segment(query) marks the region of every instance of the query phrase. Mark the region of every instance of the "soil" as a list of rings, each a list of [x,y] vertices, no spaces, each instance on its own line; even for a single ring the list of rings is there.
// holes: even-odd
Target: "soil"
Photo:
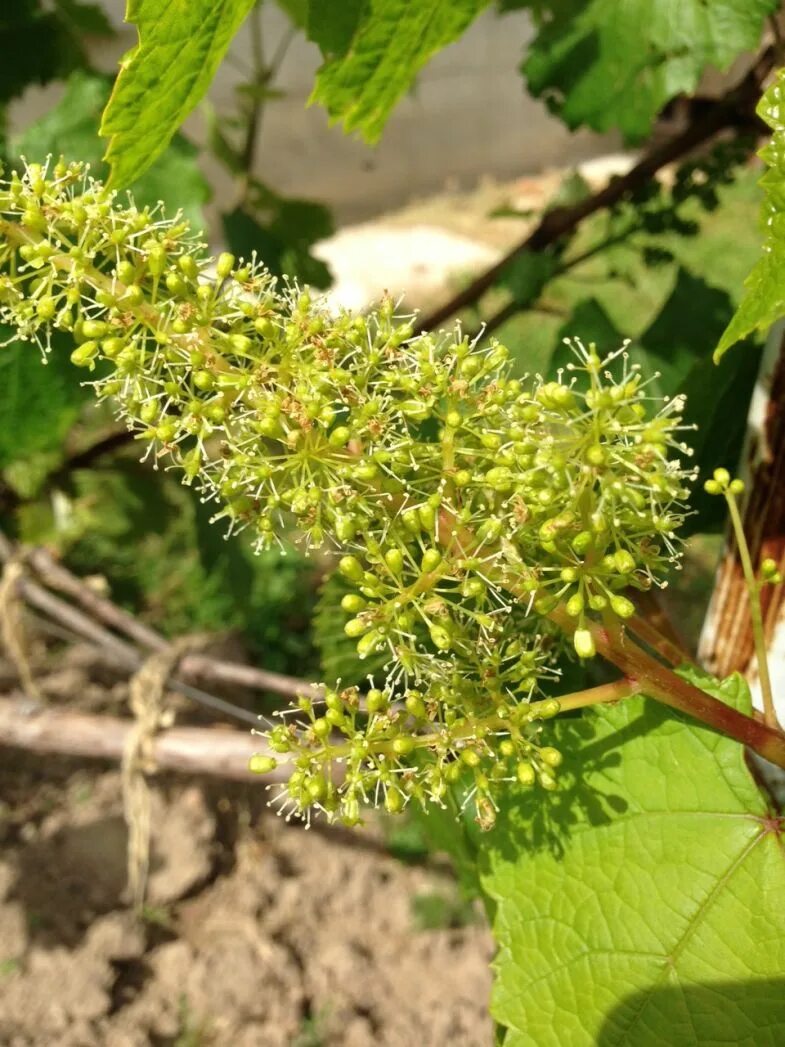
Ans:
[[[176,779],[155,780],[151,871],[144,915],[137,918],[126,903],[126,834],[118,769],[62,758],[38,758],[8,749],[0,751],[0,1039],[2,1047],[207,1047],[311,1047],[380,1045],[486,1047],[493,1040],[488,1011],[492,941],[480,914],[462,903],[449,868],[437,857],[418,865],[405,864],[388,853],[380,824],[358,831],[323,828],[308,831],[277,819],[266,809],[266,794],[258,788]],[[39,681],[48,700],[95,711],[121,709],[127,690],[78,647],[46,659]],[[436,902],[437,927],[425,930],[416,915],[421,900]],[[0,693],[13,693],[13,673],[0,665]]]

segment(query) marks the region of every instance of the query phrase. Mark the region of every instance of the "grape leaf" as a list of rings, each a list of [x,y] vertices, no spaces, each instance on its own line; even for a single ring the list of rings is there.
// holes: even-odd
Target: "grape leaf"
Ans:
[[[540,1],[528,5],[541,26],[522,67],[531,92],[543,98],[571,129],[585,124],[599,132],[619,128],[628,139],[639,140],[647,134],[659,109],[680,92],[692,92],[706,67],[727,68],[740,53],[757,46],[765,18],[779,7],[778,0],[665,0],[551,0],[548,4]]]
[[[27,127],[11,144],[12,150],[30,160],[45,161],[48,155],[90,163],[92,173],[99,178],[105,178],[107,170],[101,159],[100,141],[97,132],[101,111],[109,95],[110,83],[102,77],[78,72],[69,77],[64,98],[37,121]],[[175,135],[168,147],[133,185],[134,198],[139,205],[154,205],[161,200],[170,215],[180,209],[195,229],[202,229],[205,223],[202,207],[209,197],[209,186],[200,171],[196,159],[198,151],[180,135]]]
[[[350,40],[346,26],[336,31],[314,30],[320,5],[312,0],[310,24],[312,34],[321,36],[323,47],[338,51],[319,71],[311,99],[324,105],[333,121],[342,121],[346,132],[359,131],[369,144],[377,141],[394,106],[410,86],[418,72],[437,51],[457,39],[490,0],[420,0],[416,4],[406,0],[370,0],[363,9]],[[358,5],[352,2],[349,26],[353,23]]]
[[[309,9],[309,0],[276,0],[278,7],[286,13],[293,25],[300,29],[305,29],[307,25]]]
[[[715,351],[715,359],[719,360],[728,349],[754,331],[765,331],[785,313],[785,69],[781,69],[758,105],[758,114],[772,129],[772,139],[759,153],[768,169],[759,182],[764,191],[762,222],[764,233],[763,253],[745,281],[745,292],[738,309],[722,335]]]
[[[318,45],[324,55],[344,55],[348,49],[367,6],[369,0],[343,0],[339,6],[329,0],[308,0],[307,33],[309,38]]]
[[[86,59],[78,39],[73,34],[59,12],[43,10],[38,0],[15,0],[14,4],[6,4],[0,14],[0,105],[23,93],[28,85],[34,83],[45,84],[67,75],[72,70],[86,64]]]
[[[228,246],[237,256],[248,259],[255,252],[274,276],[286,277],[320,288],[328,287],[332,281],[331,274],[325,263],[311,254],[310,249],[317,241],[331,235],[333,228],[330,212],[320,204],[305,200],[283,198],[269,192],[263,215],[254,216],[240,207],[222,216],[223,231]]]
[[[732,740],[676,717],[655,703],[638,697],[559,726],[566,784],[553,801],[511,786],[496,828],[481,838],[482,885],[496,905],[495,933],[499,947],[491,1012],[507,1030],[504,1047],[585,1047],[633,1044],[637,1047],[733,1043],[773,1047],[785,1038],[785,995],[781,979],[785,966],[785,857],[782,820],[773,817],[745,765],[742,747]],[[747,686],[738,674],[719,684],[703,674],[685,676],[745,712],[751,705]]]
[[[96,3],[84,3],[79,0],[56,0],[56,4],[62,18],[80,33],[87,35],[106,37],[114,36],[114,30],[104,10]]]
[[[105,156],[112,169],[110,182],[113,187],[123,187],[137,179],[164,150],[180,124],[204,95],[234,35],[253,5],[254,0],[171,0],[167,4],[156,0],[127,0],[126,20],[137,25],[140,44],[125,56],[113,91],[103,115],[100,134],[110,139]]]
[[[92,390],[81,385],[74,377],[74,369],[69,358],[69,339],[59,334],[54,340],[52,352],[47,356],[47,364],[43,367],[39,348],[28,342],[11,342],[0,349],[0,469],[15,461],[60,449],[68,431],[77,418],[83,404],[94,399]],[[0,342],[5,341],[12,333],[8,327],[0,327]]]

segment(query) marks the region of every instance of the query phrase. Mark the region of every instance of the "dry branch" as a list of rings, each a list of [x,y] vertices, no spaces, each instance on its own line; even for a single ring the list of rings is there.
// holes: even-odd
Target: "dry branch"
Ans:
[[[87,640],[110,652],[126,670],[136,670],[145,658],[135,646],[121,639],[97,622],[123,633],[136,644],[152,652],[164,651],[170,645],[164,637],[95,591],[64,567],[44,547],[26,551],[26,560],[44,582],[77,602],[82,610],[55,596],[36,582],[25,578],[18,583],[21,594],[27,602]],[[316,698],[321,690],[315,685],[291,676],[214,658],[206,654],[195,653],[184,656],[179,665],[178,675],[237,685],[290,697],[305,694]],[[0,560],[8,561],[17,551],[13,544],[0,533]]]
[[[26,559],[42,580],[79,603],[82,608],[107,625],[123,633],[137,644],[152,651],[163,651],[169,646],[168,641],[160,634],[92,589],[58,562],[46,549],[39,547],[30,551]],[[188,655],[182,659],[179,668],[181,675],[197,677],[215,682],[229,683],[288,696],[307,694],[316,696],[319,688],[300,679],[288,675],[218,659],[199,653]]]
[[[33,700],[2,698],[0,702],[0,745],[41,753],[51,753],[120,761],[133,726],[133,721],[102,715],[94,715],[41,705]],[[261,740],[248,732],[228,729],[175,726],[159,732],[153,740],[153,756],[157,768],[234,780],[259,782],[259,777],[248,770],[249,757],[258,751],[270,754]],[[265,781],[284,781],[288,776],[287,768],[283,767],[265,776]]]

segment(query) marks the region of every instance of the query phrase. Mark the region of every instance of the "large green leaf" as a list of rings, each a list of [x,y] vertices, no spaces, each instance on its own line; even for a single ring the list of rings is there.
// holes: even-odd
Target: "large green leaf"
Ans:
[[[97,132],[101,112],[109,96],[110,83],[102,77],[79,72],[70,76],[64,97],[43,116],[24,130],[11,144],[12,151],[31,160],[44,161],[49,154],[90,163],[92,174],[103,179],[109,171],[101,159],[101,145]],[[133,185],[134,198],[139,205],[153,205],[162,200],[170,215],[180,209],[196,230],[204,226],[202,207],[209,197],[209,187],[197,164],[197,150],[181,136],[175,135],[170,145]]]
[[[317,18],[326,16],[326,4],[311,0],[310,30],[328,51],[338,52],[319,70],[312,100],[324,104],[333,120],[342,122],[347,132],[359,131],[368,142],[377,141],[394,106],[411,85],[417,73],[436,52],[458,38],[490,0],[481,0],[368,0],[357,19],[358,4],[354,1],[339,27],[327,28]]]
[[[725,69],[742,52],[757,46],[765,18],[779,7],[777,0],[615,0],[538,0],[528,5],[541,24],[523,67],[531,92],[544,98],[571,128],[583,125],[602,131],[618,128],[631,140],[646,136],[659,109],[680,92],[692,92],[707,66]]]
[[[254,4],[253,0],[150,0],[127,0],[126,20],[137,24],[139,45],[125,56],[112,95],[104,112],[100,133],[110,139],[105,158],[111,165],[111,185],[123,187],[136,180],[163,151],[182,122],[204,95],[235,33]]]
[[[764,232],[763,254],[745,281],[745,293],[738,310],[721,337],[715,353],[717,360],[736,343],[756,330],[764,331],[785,314],[785,71],[783,68],[766,92],[758,107],[759,116],[772,128],[772,139],[759,153],[768,168],[760,183],[764,190],[762,225]]]
[[[785,860],[781,821],[771,815],[745,764],[742,748],[731,740],[676,717],[645,699],[632,699],[561,726],[560,739],[565,756],[565,788],[553,799],[511,787],[496,828],[482,839],[483,887],[496,903],[495,932],[499,947],[492,1012],[507,1031],[505,1047],[592,1047],[596,1044],[647,1047],[737,1044],[771,1047],[785,1042]],[[701,677],[700,684],[730,703],[749,710],[749,692],[737,675],[718,686]]]

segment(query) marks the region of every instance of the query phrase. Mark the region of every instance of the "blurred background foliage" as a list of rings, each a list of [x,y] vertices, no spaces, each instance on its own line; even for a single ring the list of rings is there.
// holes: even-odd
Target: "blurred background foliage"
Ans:
[[[211,508],[169,474],[142,462],[106,408],[97,408],[57,345],[43,368],[34,349],[0,333],[0,521],[2,528],[25,542],[46,542],[80,574],[102,574],[116,599],[170,636],[194,630],[237,631],[252,658],[267,668],[355,683],[382,666],[358,663],[352,643],[342,635],[341,581],[324,581],[326,560],[307,560],[292,548],[255,557],[242,535],[225,541],[219,528],[210,525]],[[753,342],[715,368],[710,355],[739,300],[744,277],[758,254],[758,171],[750,161],[755,141],[739,132],[584,223],[550,249],[518,255],[481,304],[461,314],[468,330],[487,324],[511,349],[519,372],[553,374],[569,361],[562,340],[572,334],[609,348],[630,337],[632,358],[652,374],[653,395],[689,394],[688,421],[700,426],[692,440],[701,469],[734,462],[738,454],[761,347]],[[305,32],[330,56],[317,80],[316,95],[336,118],[347,120],[334,80],[351,40],[363,40],[362,4],[347,5],[345,24],[320,25],[317,5],[285,1],[291,25],[267,57],[263,52],[259,26],[261,1],[251,14],[251,57],[229,111],[218,112],[204,104],[206,140],[199,149],[180,132],[131,188],[137,202],[181,209],[195,227],[204,228],[211,188],[202,171],[206,157],[230,173],[235,191],[210,205],[220,213],[212,234],[239,256],[258,252],[272,272],[328,289],[332,274],[311,248],[334,231],[331,212],[318,202],[285,197],[256,174],[263,112],[281,96],[275,79],[292,39]],[[100,6],[75,0],[21,0],[0,13],[0,147],[6,167],[21,156],[38,161],[52,155],[89,161],[98,177],[106,174],[98,128],[113,79],[93,66],[85,41],[112,36],[113,28]],[[61,99],[37,121],[11,132],[6,108],[32,85],[63,82]],[[563,85],[568,125],[611,120],[613,99],[582,106],[580,83]],[[642,111],[620,110],[616,125],[631,139],[644,139],[655,113],[670,97],[665,90],[646,95]],[[561,75],[536,42],[524,67],[532,92],[543,93]],[[592,191],[577,172],[567,172],[550,206],[574,204]],[[697,498],[689,530],[700,534],[719,529],[718,503]],[[357,126],[373,137],[378,131],[371,98],[364,100]],[[546,18],[540,33],[555,47],[570,45],[569,33],[563,40]],[[760,21],[746,24],[740,30],[746,46],[754,44]],[[517,215],[512,204],[487,216],[488,223]],[[458,22],[442,28],[447,36],[461,33]],[[396,99],[386,97],[378,102],[386,113]],[[536,19],[550,5],[530,5]],[[501,11],[523,5],[502,2]]]

